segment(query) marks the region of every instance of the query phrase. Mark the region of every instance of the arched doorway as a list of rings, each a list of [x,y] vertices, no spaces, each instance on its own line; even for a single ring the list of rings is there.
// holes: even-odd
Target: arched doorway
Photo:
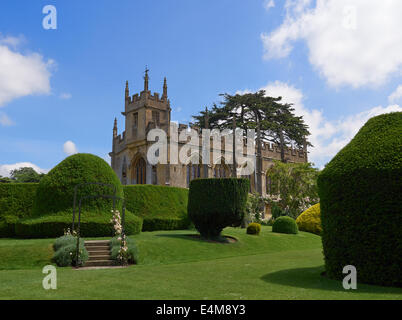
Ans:
[[[141,156],[134,161],[132,168],[131,175],[131,183],[134,184],[146,184],[146,163],[145,161]]]

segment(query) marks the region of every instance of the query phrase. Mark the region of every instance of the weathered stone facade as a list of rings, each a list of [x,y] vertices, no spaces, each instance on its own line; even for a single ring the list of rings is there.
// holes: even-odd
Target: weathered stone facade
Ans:
[[[125,92],[125,109],[122,113],[125,117],[125,131],[121,134],[117,135],[117,120],[115,119],[113,130],[113,146],[111,155],[111,165],[123,184],[152,184],[173,186],[187,188],[191,179],[202,177],[232,177],[232,165],[225,164],[225,160],[223,156],[214,165],[212,154],[212,142],[210,152],[210,165],[196,164],[171,164],[168,156],[168,164],[158,164],[154,166],[148,163],[147,158],[148,149],[155,142],[147,141],[147,135],[150,130],[156,128],[162,129],[166,132],[169,140],[170,133],[171,109],[169,100],[167,96],[167,90],[166,77],[164,80],[162,97],[157,93],[151,94],[148,88],[148,70],[146,70],[144,80],[144,90],[137,94],[130,96],[127,81]],[[280,160],[280,147],[269,143],[263,143],[261,151],[261,172],[256,172],[248,177],[251,183],[251,191],[255,191],[265,195],[267,190],[265,174],[271,167],[274,160]],[[288,149],[285,153],[288,162],[307,162],[307,151],[305,147],[303,150]],[[179,132],[188,129],[187,125],[179,124]],[[258,174],[260,174],[261,186],[256,185]],[[179,142],[178,148],[180,149],[188,142]],[[244,146],[244,154],[246,154],[246,147]],[[199,144],[201,150],[202,143]],[[201,132],[199,134],[201,140]]]

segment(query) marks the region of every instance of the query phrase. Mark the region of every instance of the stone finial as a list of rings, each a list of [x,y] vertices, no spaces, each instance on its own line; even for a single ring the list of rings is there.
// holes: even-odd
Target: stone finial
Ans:
[[[117,118],[114,119],[113,135],[114,138],[117,137]]]
[[[166,77],[164,77],[163,92],[162,99],[165,100],[167,99],[167,82]]]
[[[128,81],[126,81],[125,94],[125,98],[128,98],[129,96],[129,92]]]
[[[148,86],[149,78],[148,74],[149,68],[148,70],[147,65],[145,69],[144,84],[144,91],[148,91]]]

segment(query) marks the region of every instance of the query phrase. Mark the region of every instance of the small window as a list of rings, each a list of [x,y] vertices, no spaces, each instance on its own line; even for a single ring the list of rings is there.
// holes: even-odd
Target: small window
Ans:
[[[134,113],[133,116],[133,127],[136,128],[138,127],[138,113]]]
[[[158,126],[160,125],[160,113],[157,111],[152,111],[152,119],[154,123]]]

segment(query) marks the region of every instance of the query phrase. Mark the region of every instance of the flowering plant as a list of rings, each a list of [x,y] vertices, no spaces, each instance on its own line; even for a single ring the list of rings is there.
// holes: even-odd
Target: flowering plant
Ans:
[[[70,228],[68,228],[66,229],[68,230],[64,229],[64,236],[72,236],[76,237],[77,235],[77,233],[74,229],[71,233]]]
[[[120,247],[117,257],[117,259],[120,263],[120,264],[124,265],[128,264],[129,255],[127,241],[125,234],[122,233],[122,228],[120,212],[117,210],[112,210],[113,216],[113,217],[110,221],[113,225],[115,233],[115,236],[117,236],[117,240],[119,240],[121,244]]]

